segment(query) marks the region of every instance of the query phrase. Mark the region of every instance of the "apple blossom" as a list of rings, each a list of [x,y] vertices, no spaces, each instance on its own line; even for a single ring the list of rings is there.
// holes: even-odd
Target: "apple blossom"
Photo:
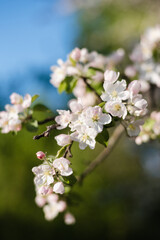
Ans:
[[[122,102],[118,101],[110,101],[105,104],[105,108],[106,112],[110,113],[113,116],[125,119],[125,118],[127,114],[127,110],[125,106]]]
[[[58,145],[61,146],[65,146],[71,143],[71,139],[69,135],[63,134],[61,134],[55,137],[55,138],[57,142]]]
[[[73,172],[73,170],[69,167],[70,163],[71,162],[67,159],[63,157],[59,158],[58,158],[53,161],[53,167],[59,171],[62,176],[68,176],[72,174]]]
[[[59,182],[55,183],[53,187],[53,191],[56,193],[63,194],[65,190],[62,182]]]

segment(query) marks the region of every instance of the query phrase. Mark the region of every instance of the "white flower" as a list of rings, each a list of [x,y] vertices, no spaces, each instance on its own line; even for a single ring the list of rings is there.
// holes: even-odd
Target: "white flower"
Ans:
[[[160,42],[160,27],[158,24],[157,26],[150,28],[149,27],[143,35],[141,39],[141,44],[144,55],[146,59],[152,57],[153,52],[152,51],[157,47]]]
[[[89,58],[89,54],[87,49],[85,48],[81,49],[81,51],[80,62],[84,63],[88,62]]]
[[[155,63],[152,61],[146,61],[139,65],[138,69],[140,74],[140,80],[148,81],[149,82],[156,85],[158,87],[160,87],[160,65]]]
[[[71,140],[70,135],[62,134],[59,135],[55,137],[55,138],[57,142],[58,145],[61,146],[65,146],[71,143]]]
[[[32,102],[32,98],[30,94],[26,94],[24,97],[22,105],[22,106],[25,110],[26,108],[30,107],[30,106]]]
[[[39,186],[46,185],[48,186],[54,182],[54,177],[52,177],[56,174],[55,173],[54,169],[49,166],[49,165],[44,163],[44,164],[41,165],[37,167],[32,168],[32,172],[36,175],[34,179],[35,185]]]
[[[55,183],[53,187],[53,191],[56,193],[63,194],[65,190],[64,187],[63,183],[62,182],[59,182]]]
[[[22,127],[21,120],[20,120],[17,118],[13,118],[9,120],[9,130],[12,131],[16,131],[14,132],[20,131]]]
[[[95,143],[96,144],[95,138],[97,135],[97,131],[95,129],[87,127],[88,126],[82,125],[80,130],[76,132],[75,132],[70,135],[72,140],[75,141],[79,142],[79,148],[83,150],[84,149],[88,146],[87,145],[92,149],[96,148],[95,147]]]
[[[43,196],[39,195],[37,195],[35,199],[36,204],[40,207],[43,207],[45,205],[46,201],[46,200]]]
[[[76,48],[71,52],[70,57],[77,62],[78,61],[80,60],[81,54],[81,50],[78,48]]]
[[[71,213],[67,212],[64,217],[64,220],[67,225],[70,225],[75,223],[76,222],[75,218]]]
[[[81,103],[80,99],[76,100],[78,99],[73,99],[69,101],[69,106],[72,112],[75,113],[80,113],[83,109],[84,108],[82,104]]]
[[[128,88],[130,95],[131,98],[136,95],[138,94],[141,89],[141,85],[139,81],[137,80],[135,80],[131,82],[128,86]]]
[[[45,219],[49,221],[54,219],[55,218],[56,218],[59,213],[58,204],[57,202],[53,202],[52,204],[46,205],[44,206],[43,210],[45,215]]]
[[[64,63],[60,58],[58,61],[59,66],[52,66],[51,69],[53,72],[51,75],[51,79],[50,82],[53,86],[58,87],[59,87],[60,83],[65,79],[67,71],[67,67],[66,63]]]
[[[103,86],[105,90],[105,91],[106,92],[102,93],[101,98],[103,101],[119,101],[126,100],[129,96],[129,95],[128,91],[125,91],[127,85],[125,80],[121,80],[123,81],[117,81],[117,82],[113,84],[111,83],[107,83],[109,82],[105,81]]]
[[[68,159],[61,157],[62,158],[55,159],[53,162],[53,167],[58,170],[59,170],[61,175],[64,176],[68,176],[72,174],[73,172],[73,170],[69,167],[70,161]]]
[[[60,126],[57,127],[57,129],[63,129],[67,127],[71,120],[72,116],[69,110],[68,111],[62,110],[57,110],[57,111],[59,114],[59,116],[56,116],[55,120]]]
[[[130,56],[130,59],[134,62],[138,62],[138,63],[143,61],[144,60],[144,56],[142,50],[142,46],[141,48],[140,44],[137,44],[133,50]]]
[[[131,78],[135,76],[137,72],[136,73],[136,68],[134,67],[136,66],[130,65],[126,67],[124,72],[126,76],[131,77]]]
[[[127,109],[131,115],[138,116],[144,116],[147,112],[147,108],[148,104],[146,100],[144,99],[142,99],[142,95],[140,94],[135,95],[132,99],[129,99],[127,107]]]
[[[10,96],[11,103],[14,104],[22,104],[23,100],[23,97],[20,95],[16,93],[12,93]]]
[[[85,121],[86,125],[87,125],[93,128],[98,132],[101,132],[103,129],[103,125],[109,124],[110,123],[112,119],[110,115],[108,114],[106,114],[102,113],[102,111],[101,107],[97,106],[93,107],[89,107],[85,109]]]
[[[125,53],[124,49],[120,48],[118,49],[112,53],[108,56],[107,57],[107,61],[108,65],[112,66],[117,64],[122,61],[123,57],[124,57]]]
[[[5,111],[1,111],[3,112],[0,112],[0,128],[2,128],[1,132],[4,133],[8,133],[10,131],[9,124],[9,113]]]
[[[136,120],[135,122],[131,123],[127,126],[127,132],[130,137],[137,137],[139,134],[141,130],[140,131],[140,126],[144,124],[144,121],[142,120]]]
[[[105,106],[105,110],[113,116],[116,116],[120,118],[122,117],[124,120],[127,114],[127,110],[125,106],[122,102],[118,101],[110,101],[106,103]]]
[[[117,73],[114,71],[110,70],[106,70],[104,74],[104,79],[105,79],[104,83],[112,83],[116,82],[119,77],[120,73],[119,72]]]
[[[58,208],[59,212],[63,212],[66,208],[67,206],[66,202],[61,200],[61,201],[58,202]]]

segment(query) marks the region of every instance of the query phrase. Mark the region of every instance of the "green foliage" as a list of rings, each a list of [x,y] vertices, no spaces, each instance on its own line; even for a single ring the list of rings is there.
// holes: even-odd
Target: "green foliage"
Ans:
[[[40,104],[36,104],[33,108],[34,111],[47,112],[51,112],[51,110],[44,105],[39,103]]]
[[[65,91],[69,94],[73,92],[73,90],[75,87],[77,83],[77,78],[76,78],[73,76],[67,76],[60,84],[59,88],[58,89],[59,93],[63,93],[61,92]]]
[[[73,175],[67,176],[59,176],[60,179],[63,183],[68,185],[73,186],[77,181],[76,177],[72,174]]]
[[[36,132],[38,129],[38,121],[36,120],[32,120],[30,121],[25,124],[26,128],[29,132]]]
[[[32,103],[40,96],[36,94],[37,95],[32,96]]]
[[[97,135],[96,140],[97,141],[101,144],[106,147],[108,146],[109,134],[106,128],[104,128],[102,132]]]

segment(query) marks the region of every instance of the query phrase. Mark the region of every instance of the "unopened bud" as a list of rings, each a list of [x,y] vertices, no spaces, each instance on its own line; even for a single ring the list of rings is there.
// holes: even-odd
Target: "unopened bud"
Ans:
[[[40,151],[39,150],[36,154],[37,158],[41,160],[43,160],[46,156],[44,152]]]

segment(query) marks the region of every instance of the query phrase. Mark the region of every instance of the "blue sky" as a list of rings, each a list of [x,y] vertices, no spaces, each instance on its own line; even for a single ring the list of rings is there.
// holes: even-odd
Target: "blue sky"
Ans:
[[[0,86],[2,93],[0,99],[3,103],[2,97],[6,99],[12,91],[19,91],[22,95],[28,91],[32,94],[36,93],[43,94],[43,86],[37,85],[38,84],[36,80],[33,76],[33,69],[49,72],[50,66],[56,63],[57,59],[60,58],[65,59],[68,52],[75,46],[74,41],[77,32],[78,26],[75,14],[66,15],[59,12],[58,9],[64,6],[58,6],[59,0],[53,0],[0,0]],[[52,94],[52,86],[47,85],[48,93],[46,96]]]

